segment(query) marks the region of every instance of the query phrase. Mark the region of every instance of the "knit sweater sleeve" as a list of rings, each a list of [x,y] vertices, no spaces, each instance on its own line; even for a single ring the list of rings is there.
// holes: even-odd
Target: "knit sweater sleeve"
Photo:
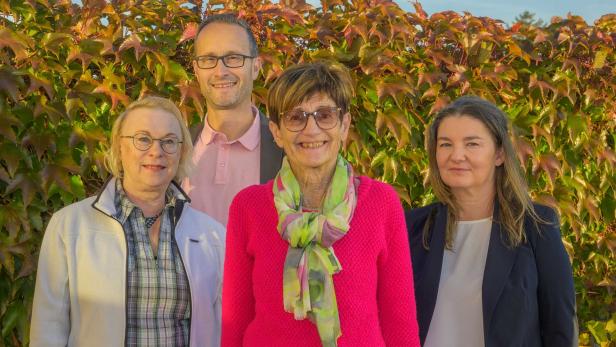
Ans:
[[[226,347],[240,347],[243,343],[244,334],[248,325],[253,319],[255,315],[255,300],[253,294],[252,274],[253,260],[247,251],[247,247],[249,236],[249,223],[247,215],[250,208],[248,196],[240,192],[235,198],[230,206],[229,217],[227,228],[223,284],[221,346]]]
[[[383,202],[380,206],[384,207],[383,215],[388,217],[384,220],[385,226],[385,235],[386,249],[378,261],[378,292],[377,296],[379,311],[379,316],[383,337],[387,346],[420,346],[415,304],[415,300],[411,260],[403,210],[396,192],[390,186],[383,184],[378,184],[377,192]]]

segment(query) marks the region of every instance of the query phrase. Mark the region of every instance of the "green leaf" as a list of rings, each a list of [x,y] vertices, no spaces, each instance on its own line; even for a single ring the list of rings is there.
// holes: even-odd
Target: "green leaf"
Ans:
[[[189,79],[187,74],[182,65],[179,64],[174,61],[170,60],[168,63],[168,68],[167,66],[165,80],[169,82],[175,82],[186,81]]]
[[[607,333],[605,329],[605,324],[601,322],[595,321],[591,321],[587,323],[587,327],[596,341],[600,343],[609,341],[608,340]]]
[[[81,52],[93,55],[98,55],[104,47],[104,44],[97,40],[87,39],[79,42],[79,46],[81,50]]]
[[[596,69],[600,69],[604,67],[605,65],[607,56],[609,51],[607,50],[600,50],[595,53],[593,64],[593,68]]]
[[[3,337],[7,337],[12,331],[16,327],[20,320],[22,320],[27,317],[27,312],[26,312],[23,304],[18,302],[13,302],[8,308],[2,319],[2,328],[1,332]]]
[[[0,152],[2,155],[0,158],[6,165],[8,169],[9,175],[13,176],[19,167],[21,162],[25,156],[18,147],[11,143],[6,142],[0,145]]]
[[[82,181],[80,176],[76,175],[72,175],[71,178],[71,185],[72,191],[75,195],[77,199],[84,199],[85,197],[85,189]]]
[[[384,162],[387,157],[387,153],[384,151],[380,151],[380,152],[376,154],[372,160],[370,165],[373,167],[379,166],[380,165]]]
[[[607,323],[605,329],[608,332],[612,334],[616,332],[616,313],[613,313],[612,317],[611,318]]]

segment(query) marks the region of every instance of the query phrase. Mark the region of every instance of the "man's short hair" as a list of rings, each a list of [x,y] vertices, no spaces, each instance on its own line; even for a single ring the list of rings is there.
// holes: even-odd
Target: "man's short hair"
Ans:
[[[201,23],[195,36],[195,42],[203,29],[207,26],[214,23],[223,23],[232,25],[236,25],[244,29],[247,35],[249,43],[250,51],[251,56],[258,56],[258,49],[255,37],[248,23],[242,19],[233,14],[225,13],[227,14],[214,14],[207,16],[205,20]],[[195,45],[195,51],[196,49],[196,43]]]

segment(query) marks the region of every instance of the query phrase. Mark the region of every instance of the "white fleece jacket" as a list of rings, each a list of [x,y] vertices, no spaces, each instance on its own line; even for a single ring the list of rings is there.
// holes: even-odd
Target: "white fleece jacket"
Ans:
[[[30,347],[53,347],[78,346],[97,347],[124,346],[126,329],[127,248],[124,230],[118,221],[111,217],[115,214],[114,198],[115,192],[115,179],[111,179],[100,194],[67,206],[53,215],[46,229],[40,253],[33,307],[30,337]],[[190,347],[216,347],[220,345],[221,307],[221,288],[225,238],[223,226],[208,216],[195,210],[186,202],[175,226],[175,237],[188,277],[191,294],[191,308]],[[179,199],[188,199],[178,186],[172,183],[173,191]]]

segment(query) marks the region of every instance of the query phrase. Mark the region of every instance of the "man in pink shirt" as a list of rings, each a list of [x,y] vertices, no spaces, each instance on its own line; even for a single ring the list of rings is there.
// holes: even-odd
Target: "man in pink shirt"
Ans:
[[[261,64],[254,36],[247,23],[230,14],[218,14],[207,17],[201,25],[195,38],[193,67],[207,106],[207,114],[203,122],[191,130],[194,146],[193,162],[196,168],[184,181],[182,185],[191,199],[193,207],[208,214],[224,225],[227,224],[229,206],[235,195],[242,189],[248,186],[266,182],[275,177],[280,167],[282,159],[282,151],[276,146],[268,127],[268,120],[251,102],[253,82],[258,76]]]

